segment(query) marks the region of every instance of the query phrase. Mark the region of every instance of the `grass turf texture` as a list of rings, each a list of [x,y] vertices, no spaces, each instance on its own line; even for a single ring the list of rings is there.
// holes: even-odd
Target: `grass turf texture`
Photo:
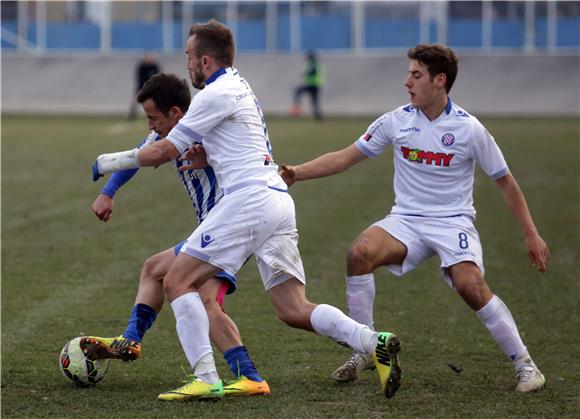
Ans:
[[[531,270],[518,226],[509,213],[496,186],[477,169],[475,197],[488,283],[513,312],[528,348],[547,379],[547,390],[535,395],[516,395],[513,368],[470,309],[440,279],[435,258],[400,280],[380,268],[376,273],[375,327],[396,332],[402,340],[403,385],[396,396],[388,401],[379,395],[379,382],[374,372],[365,372],[359,381],[341,386],[328,377],[346,358],[350,351],[314,334],[288,328],[276,319],[252,261],[239,274],[239,291],[226,298],[225,307],[237,323],[256,365],[273,390],[271,397],[224,399],[217,403],[163,403],[155,401],[159,392],[177,387],[188,368],[175,332],[173,315],[167,303],[144,341],[143,357],[133,364],[112,362],[106,378],[92,389],[76,389],[63,380],[56,362],[64,342],[81,334],[113,336],[123,331],[133,303],[140,266],[148,256],[187,238],[194,225],[190,203],[169,166],[142,170],[116,197],[113,218],[108,224],[98,221],[89,207],[105,182],[92,183],[89,170],[97,154],[131,148],[145,135],[145,121],[129,124],[114,118],[2,117],[2,417],[11,417],[131,417],[381,417],[561,417],[577,415],[580,375],[578,371],[579,325],[578,307],[579,185],[578,120],[568,119],[483,119],[502,148],[511,169],[523,189],[541,234],[551,247],[552,261],[545,276]],[[345,310],[344,283],[345,254],[350,242],[370,223],[385,216],[393,203],[391,151],[337,176],[296,184],[292,189],[301,237],[300,246],[308,278],[307,294],[312,301],[333,304]],[[271,118],[269,124],[276,162],[294,164],[348,145],[365,129],[372,119],[331,119],[320,122]],[[233,378],[219,352],[214,355],[223,378]],[[463,369],[455,373],[449,365]]]

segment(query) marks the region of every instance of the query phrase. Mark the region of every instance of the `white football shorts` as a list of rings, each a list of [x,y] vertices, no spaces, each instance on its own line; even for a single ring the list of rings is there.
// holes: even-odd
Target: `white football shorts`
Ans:
[[[441,261],[440,270],[446,283],[453,288],[452,281],[447,268],[461,262],[470,261],[476,264],[483,274],[484,272],[482,249],[478,233],[471,218],[467,216],[446,217],[442,218],[437,217],[406,216],[395,214],[391,214],[372,225],[383,229],[400,241],[407,247],[407,256],[401,265],[387,265],[388,270],[399,277],[414,269],[427,258],[437,254]]]
[[[294,202],[288,192],[271,189],[265,186],[249,186],[224,196],[186,241],[181,251],[219,268],[231,275],[235,275],[251,255],[255,255],[262,280],[266,291],[292,277],[305,283],[304,269],[298,247],[298,233],[296,225]]]

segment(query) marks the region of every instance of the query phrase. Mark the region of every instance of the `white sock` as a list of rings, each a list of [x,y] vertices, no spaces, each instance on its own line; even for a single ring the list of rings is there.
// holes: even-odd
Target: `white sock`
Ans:
[[[216,369],[215,362],[213,356],[211,352],[204,355],[198,362],[195,367],[194,373],[196,377],[202,380],[207,383],[212,384],[216,384],[219,380],[219,376]]]
[[[209,322],[205,308],[197,292],[191,292],[180,296],[171,302],[171,306],[173,310],[176,320],[176,329],[181,345],[192,368],[200,379],[210,384],[216,383],[219,379],[212,353],[212,349],[209,337]]]
[[[373,273],[355,276],[347,276],[346,281],[346,293],[347,305],[349,312],[349,317],[362,324],[367,325],[370,329],[374,330],[373,313],[373,305],[375,297],[375,283]]]
[[[311,323],[315,332],[321,335],[329,337],[341,344],[345,344],[358,352],[370,354],[374,351],[377,343],[377,333],[373,332],[368,326],[363,325],[346,316],[342,311],[332,306],[324,304],[319,304],[313,311],[311,315]]]
[[[521,339],[515,322],[509,310],[499,297],[494,295],[488,303],[476,313],[479,318],[484,324],[490,332],[494,339],[508,357],[513,361],[520,360],[523,358],[529,358],[528,352]]]

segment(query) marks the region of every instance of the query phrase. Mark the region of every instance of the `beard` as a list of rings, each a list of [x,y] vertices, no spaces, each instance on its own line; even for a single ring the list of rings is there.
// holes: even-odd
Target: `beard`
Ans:
[[[190,79],[193,87],[199,90],[202,90],[205,86],[205,79],[201,70],[201,65],[197,65],[199,66],[195,69],[196,70],[190,71]]]

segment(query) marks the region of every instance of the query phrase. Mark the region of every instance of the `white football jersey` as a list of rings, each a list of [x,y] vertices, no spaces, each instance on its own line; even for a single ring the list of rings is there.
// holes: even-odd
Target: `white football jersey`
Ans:
[[[167,137],[182,154],[195,142],[201,142],[206,152],[208,162],[214,169],[218,182],[226,193],[250,185],[265,185],[286,190],[286,185],[278,174],[278,170],[272,159],[272,154],[265,121],[259,104],[248,83],[242,78],[234,67],[220,69],[207,80],[205,88],[195,95],[186,114],[172,130]]]
[[[197,215],[197,220],[199,224],[205,219],[208,213],[218,202],[223,197],[223,192],[217,181],[215,174],[211,166],[201,169],[186,170],[182,172],[177,169],[185,164],[190,164],[187,160],[181,162],[173,159],[172,164],[176,173],[190,198]],[[140,147],[147,145],[160,139],[159,135],[152,131]]]
[[[395,203],[391,211],[394,214],[445,217],[460,215],[466,215],[476,218],[473,203],[474,168],[476,161],[488,176],[495,180],[507,174],[509,170],[502,154],[494,139],[477,119],[460,108],[449,99],[445,110],[437,119],[430,121],[423,112],[409,105],[401,107],[380,117],[371,124],[365,133],[355,143],[359,150],[369,157],[374,157],[381,153],[389,145],[393,145]]]

